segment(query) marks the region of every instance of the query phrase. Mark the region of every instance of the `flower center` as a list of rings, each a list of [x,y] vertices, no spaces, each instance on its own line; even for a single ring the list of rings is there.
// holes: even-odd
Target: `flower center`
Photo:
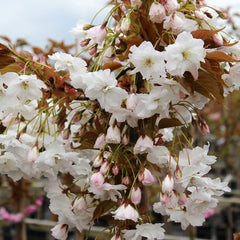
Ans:
[[[151,68],[154,63],[151,58],[147,58],[145,61],[145,65],[150,68]]]

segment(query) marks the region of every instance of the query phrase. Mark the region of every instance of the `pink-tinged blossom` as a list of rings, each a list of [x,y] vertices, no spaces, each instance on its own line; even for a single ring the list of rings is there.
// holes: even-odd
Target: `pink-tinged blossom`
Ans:
[[[126,133],[124,133],[122,137],[122,142],[124,145],[128,145],[130,140],[129,135]]]
[[[168,12],[168,13],[172,13],[176,11],[179,7],[179,5],[177,1],[178,0],[166,0],[166,2],[165,7]]]
[[[138,139],[135,145],[133,150],[134,152],[134,154],[142,154],[150,152],[153,148],[153,141],[149,136],[145,135],[143,136],[141,135]]]
[[[150,79],[157,80],[161,78],[159,77],[165,77],[166,75],[165,68],[165,64],[164,60],[163,53],[156,50],[154,48],[151,42],[147,41],[144,41],[141,45],[137,47],[135,45],[130,48],[131,54],[129,54],[129,59],[135,67],[135,69],[131,72],[134,73],[140,72],[145,79],[150,80]]]
[[[111,127],[110,125],[107,131],[106,138],[107,139],[105,139],[107,143],[117,144],[121,142],[121,136],[120,129],[116,126],[118,125],[113,126],[112,124]]]
[[[130,0],[132,8],[133,7],[140,7],[142,5],[142,1],[140,0]]]
[[[152,174],[147,168],[144,168],[144,170],[140,172],[139,177],[139,181],[141,181],[143,185],[148,186],[149,186],[155,183],[156,181],[155,177]]]
[[[24,210],[24,214],[29,215],[35,212],[36,212],[37,208],[37,206],[35,205],[31,205],[27,206]]]
[[[43,197],[39,197],[35,202],[34,204],[38,207],[41,207],[43,203],[44,199]]]
[[[115,235],[110,239],[113,240],[120,240],[120,238],[121,240],[120,235]]]
[[[110,165],[109,161],[106,161],[101,165],[100,172],[103,176],[104,175],[108,172]]]
[[[105,143],[105,134],[101,133],[97,138],[94,145],[94,148],[100,149],[101,148],[105,145],[106,141]]]
[[[154,224],[148,223],[143,223],[145,224],[137,225],[135,230],[123,230],[124,235],[124,239],[139,240],[143,238],[144,236],[144,239],[153,240],[159,240],[164,239],[164,234],[165,230],[162,228],[163,224],[159,223]]]
[[[128,176],[124,178],[123,177],[122,183],[126,185],[128,185],[130,182],[130,180]]]
[[[162,182],[162,192],[165,193],[171,193],[173,191],[174,183],[173,177],[172,177],[170,173],[168,173],[165,177],[163,181]]]
[[[97,168],[101,166],[103,162],[103,153],[100,153],[94,158],[93,165],[96,169]]]
[[[137,104],[137,97],[135,93],[130,93],[128,96],[128,97],[126,101],[126,107],[127,109],[132,111],[136,108]]]
[[[174,44],[169,45],[166,47],[166,51],[165,58],[167,62],[166,67],[169,73],[173,75],[182,76],[187,71],[191,72],[194,76],[200,67],[200,62],[205,62],[206,51],[204,48],[204,42],[200,39],[196,39],[188,32],[183,32],[178,35],[176,40]]]
[[[68,235],[68,226],[65,224],[58,224],[53,228],[51,229],[52,235],[55,238],[59,240],[66,240]]]
[[[91,183],[95,188],[99,188],[102,187],[103,184],[105,180],[103,175],[101,174],[103,173],[97,172],[95,173],[91,176]]]
[[[208,211],[203,214],[205,218],[205,219],[210,217],[214,215],[215,211],[214,213],[214,209],[211,209],[211,208],[207,210]]]
[[[72,209],[73,213],[77,215],[81,212],[86,210],[87,209],[87,205],[86,200],[82,197],[80,197],[76,199],[73,204]]]
[[[98,25],[89,29],[87,32],[87,38],[93,39],[92,40],[92,41],[98,44],[102,44],[102,43],[104,40],[108,32],[105,25],[104,24],[102,25]]]
[[[119,168],[117,164],[114,164],[113,168],[112,166],[112,172],[115,176],[118,175],[119,171]]]
[[[150,20],[154,23],[160,23],[165,19],[166,15],[165,7],[161,4],[157,2],[153,2],[150,8],[149,12]]]
[[[121,22],[121,26],[120,27],[122,32],[125,33],[129,30],[131,23],[130,18],[126,17],[127,18],[123,18]]]
[[[178,203],[180,206],[183,205],[185,205],[187,203],[188,199],[187,195],[183,192],[179,194]]]
[[[71,133],[69,128],[67,128],[62,131],[61,132],[62,139],[65,140],[69,139],[69,137]]]
[[[117,210],[112,212],[113,216],[115,220],[123,220],[123,221],[127,220],[131,220],[135,222],[138,222],[139,216],[138,212],[129,204],[122,204]]]
[[[141,198],[142,194],[141,189],[138,187],[133,187],[131,194],[131,199],[132,203],[136,204],[136,205],[140,203],[141,202]]]

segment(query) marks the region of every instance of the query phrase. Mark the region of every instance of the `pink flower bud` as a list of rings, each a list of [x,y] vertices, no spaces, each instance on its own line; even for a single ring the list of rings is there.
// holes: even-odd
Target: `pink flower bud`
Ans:
[[[102,165],[100,169],[101,174],[104,175],[108,172],[110,165],[109,161],[105,161]]]
[[[105,24],[101,25],[98,25],[89,29],[87,32],[87,38],[89,38],[93,40],[93,42],[98,43],[96,44],[101,44],[104,40],[108,32],[106,28]]]
[[[105,134],[101,133],[97,138],[94,145],[94,148],[100,149],[104,146],[106,142],[105,141]]]
[[[37,208],[36,205],[31,205],[27,207],[24,209],[24,214],[29,215],[35,212],[36,212]]]
[[[172,16],[170,23],[172,30],[174,34],[180,34],[178,33],[182,32],[184,24],[183,19],[177,15],[176,14]]]
[[[128,185],[130,182],[130,180],[128,176],[124,178],[123,177],[122,183],[126,185]]]
[[[127,133],[124,133],[123,137],[122,135],[122,142],[124,145],[128,145],[130,140],[129,135]]]
[[[162,183],[162,192],[165,193],[171,193],[173,191],[174,183],[173,177],[172,177],[170,173],[168,173],[165,177]]]
[[[178,0],[166,0],[166,2],[165,7],[168,12],[168,13],[172,13],[176,11],[178,9],[179,5],[177,1]]]
[[[174,175],[176,179],[180,179],[182,176],[182,172],[180,168],[179,167],[178,165],[175,171],[174,170]]]
[[[43,199],[44,201],[43,197],[39,197],[35,202],[35,204],[37,207],[41,207],[43,203]]]
[[[169,193],[171,194],[164,194],[168,197],[167,198],[165,205],[167,208],[174,209],[176,206],[177,208],[178,200],[178,199],[174,192]]]
[[[87,46],[89,44],[90,40],[91,39],[84,39],[80,42],[80,46],[83,47]]]
[[[139,181],[141,181],[143,185],[148,186],[149,186],[156,182],[155,178],[154,177],[150,171],[146,168],[144,168],[144,169],[141,173],[140,171],[139,177]]]
[[[131,199],[132,203],[136,204],[136,205],[140,203],[141,201],[141,189],[138,187],[134,187],[132,190],[131,195]]]
[[[93,166],[96,168],[100,167],[102,165],[103,161],[103,153],[99,153],[101,154],[98,154],[95,158],[93,162]]]
[[[36,145],[34,146],[28,151],[27,156],[27,162],[31,163],[34,162],[35,162],[39,155],[39,150],[37,146]]]
[[[135,8],[135,7],[139,7],[137,8],[141,7],[142,3],[142,1],[140,0],[130,0],[131,2],[131,6]]]
[[[14,117],[12,117],[12,113],[9,113],[6,117],[2,119],[2,124],[4,127],[8,127],[11,122],[11,125],[13,125],[17,123],[17,122],[16,118],[15,120],[11,119]]]
[[[113,240],[120,240],[120,235],[115,235],[110,239]]]
[[[205,218],[208,218],[214,215],[215,211],[214,213],[214,209],[211,209],[211,208],[207,210],[208,211],[203,214]]]
[[[78,123],[81,119],[81,113],[80,112],[76,112],[73,117],[71,121],[74,123]]]
[[[72,208],[73,213],[77,215],[81,212],[87,209],[87,204],[84,198],[82,197],[78,198],[74,201]]]
[[[65,140],[69,139],[70,134],[70,130],[71,129],[67,128],[65,129],[61,132],[62,139],[63,138]]]
[[[116,126],[111,125],[108,129],[107,131],[106,140],[107,143],[117,144],[121,142],[121,138],[120,129],[115,125]]]
[[[132,93],[130,93],[126,101],[126,105],[127,109],[132,111],[136,108],[137,104],[137,98],[136,94]]]
[[[99,188],[102,186],[105,180],[102,174],[103,173],[97,172],[93,174],[90,181],[91,181],[91,183],[94,187]]]
[[[196,11],[195,9],[195,14],[196,18],[198,18],[200,20],[204,20],[205,16],[205,14],[203,13],[204,12],[199,9],[197,9]]]
[[[151,6],[149,12],[150,20],[154,23],[161,23],[166,17],[166,13],[165,8],[162,4],[153,2]]]
[[[117,164],[113,164],[115,165],[113,166],[112,171],[115,176],[118,175],[119,171],[119,166],[118,168]]]
[[[89,51],[88,52],[90,56],[91,54],[91,56],[95,54],[97,50],[97,46],[96,45],[94,46],[93,47],[89,49]]]
[[[58,224],[53,228],[51,229],[52,235],[55,238],[61,240],[66,240],[68,235],[68,225],[64,224]]]
[[[201,134],[206,135],[210,134],[210,130],[208,125],[205,120],[201,120],[198,125],[199,131],[200,129]]]
[[[223,38],[219,32],[217,32],[217,33],[213,35],[213,39],[215,43],[219,46],[222,46],[223,44]]]
[[[145,135],[146,136],[140,136],[137,141],[135,145],[133,150],[134,152],[134,154],[140,154],[147,153],[151,151],[153,147],[153,142],[151,138]]]
[[[128,18],[123,18],[121,24],[121,30],[124,34],[125,33],[129,30],[131,23],[130,19]]]

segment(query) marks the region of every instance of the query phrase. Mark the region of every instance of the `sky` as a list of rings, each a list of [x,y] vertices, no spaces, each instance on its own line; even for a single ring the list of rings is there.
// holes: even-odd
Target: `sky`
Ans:
[[[11,39],[22,38],[27,40],[30,44],[43,47],[47,44],[47,39],[51,38],[59,41],[64,40],[65,42],[70,44],[75,42],[70,32],[72,28],[76,26],[78,20],[84,19],[89,22],[98,10],[106,4],[107,0],[0,0],[1,4],[0,13],[0,36],[7,36]],[[239,9],[240,13],[240,0],[206,0],[209,2],[221,7],[232,6],[232,9]],[[95,24],[99,24],[102,20],[107,12],[106,10],[95,19]]]

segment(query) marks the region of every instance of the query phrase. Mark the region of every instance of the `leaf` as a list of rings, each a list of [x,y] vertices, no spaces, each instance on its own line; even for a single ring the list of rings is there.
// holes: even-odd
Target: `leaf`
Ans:
[[[4,68],[9,65],[15,62],[15,59],[12,57],[7,56],[3,54],[0,54],[0,69]]]
[[[92,221],[93,221],[100,218],[102,215],[111,209],[116,205],[116,202],[114,202],[110,200],[107,200],[100,202],[96,208],[93,214],[93,216]]]
[[[106,63],[102,66],[102,70],[109,69],[112,71],[113,71],[121,67],[123,65],[121,63],[117,62],[108,62],[110,63]]]
[[[210,74],[204,71],[200,70],[199,73],[199,77],[197,81],[195,81],[195,91],[196,91],[207,97],[211,99],[215,99],[214,98],[220,102],[223,102],[223,86],[221,82],[213,76]]]
[[[202,39],[204,42],[204,46],[207,46],[209,48],[214,48],[219,46],[215,43],[215,42],[213,38],[215,34],[219,32],[224,29],[213,30],[199,29],[201,30],[192,31],[191,33],[194,38],[198,39]]]
[[[0,54],[9,54],[11,52],[10,49],[3,44],[0,43]]]
[[[159,129],[167,128],[172,127],[180,126],[183,125],[178,119],[174,118],[165,118],[161,119],[158,125]]]
[[[8,72],[16,72],[16,73],[20,71],[21,69],[22,71],[22,68],[16,64],[10,64],[12,65],[8,65],[8,66],[1,69],[0,68],[0,73],[3,74],[7,73]]]
[[[191,95],[195,94],[194,93],[194,79],[191,73],[189,72],[185,72],[184,74],[184,78],[179,78],[178,81],[189,93]]]
[[[234,240],[240,240],[240,233],[236,233],[232,235],[234,236]]]
[[[235,59],[231,57],[225,53],[223,52],[215,51],[213,52],[208,52],[206,56],[207,59],[216,60],[214,61],[223,62],[240,62],[240,60]]]

